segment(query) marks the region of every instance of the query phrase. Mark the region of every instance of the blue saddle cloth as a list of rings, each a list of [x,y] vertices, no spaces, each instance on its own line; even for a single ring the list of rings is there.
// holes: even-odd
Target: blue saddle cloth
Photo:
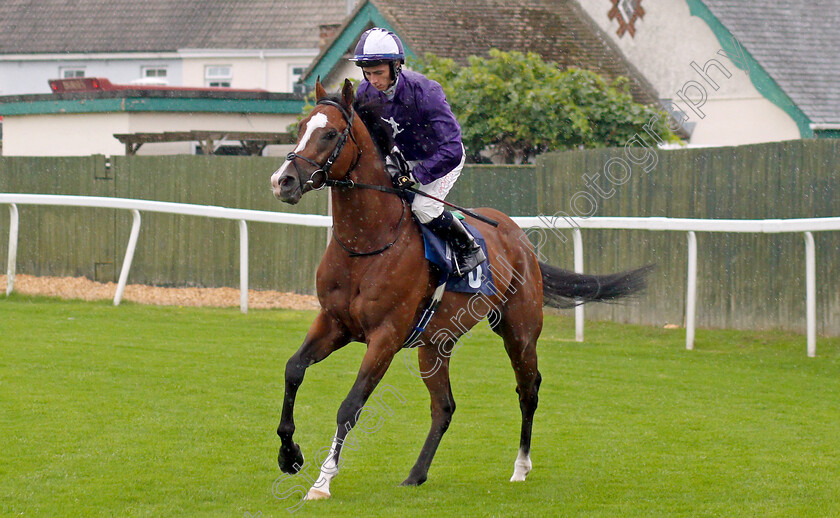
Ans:
[[[487,295],[494,295],[496,291],[488,261],[486,260],[470,273],[463,277],[458,277],[455,271],[453,253],[447,242],[437,236],[423,225],[419,225],[423,235],[425,247],[425,258],[441,270],[442,274],[441,282],[446,282],[446,291],[465,293],[481,293]],[[462,220],[464,226],[474,237],[484,251],[485,256],[489,257],[484,238],[478,230]]]

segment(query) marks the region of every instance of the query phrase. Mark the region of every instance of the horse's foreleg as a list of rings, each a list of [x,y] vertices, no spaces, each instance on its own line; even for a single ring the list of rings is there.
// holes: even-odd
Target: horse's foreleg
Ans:
[[[285,391],[281,419],[277,431],[281,441],[278,457],[278,463],[281,470],[286,473],[293,474],[298,472],[303,467],[304,459],[299,446],[292,440],[295,429],[293,412],[297,390],[302,383],[306,368],[324,359],[336,350],[346,345],[349,341],[346,331],[343,326],[322,311],[316,318],[311,326],[303,343],[296,353],[288,360],[285,372]]]
[[[337,429],[329,453],[322,465],[320,475],[307,494],[308,500],[329,498],[331,494],[329,489],[330,483],[340,468],[341,453],[345,447],[354,450],[359,447],[356,438],[352,431],[366,402],[387,370],[394,356],[399,349],[397,336],[392,330],[372,336],[356,380],[348,395],[340,406],[337,415]]]
[[[439,349],[430,345],[418,347],[419,366],[425,383],[430,394],[432,424],[426,440],[417,460],[408,477],[401,485],[408,486],[414,486],[419,485],[426,481],[429,469],[442,437],[448,428],[455,409],[455,403],[451,391],[449,372],[449,356],[443,355]]]

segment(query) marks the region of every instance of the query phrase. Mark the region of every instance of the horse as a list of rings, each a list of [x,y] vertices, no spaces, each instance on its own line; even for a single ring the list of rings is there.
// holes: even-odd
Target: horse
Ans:
[[[331,187],[333,234],[317,270],[316,286],[320,309],[298,350],[288,360],[285,370],[285,391],[277,434],[281,440],[277,461],[282,472],[295,475],[305,464],[301,449],[294,441],[294,401],[307,369],[354,340],[367,345],[354,385],[338,408],[336,433],[318,478],[306,495],[307,500],[330,498],[330,481],[337,474],[343,443],[360,418],[364,406],[400,350],[436,288],[440,273],[424,258],[424,244],[417,222],[412,218],[405,197],[396,194],[382,157],[393,147],[392,135],[373,107],[355,104],[353,85],[346,79],[340,94],[328,95],[320,81],[316,82],[316,106],[299,124],[296,146],[270,180],[275,198],[294,205],[309,191]],[[446,292],[426,329],[415,342],[421,376],[431,397],[431,426],[418,457],[402,485],[417,486],[426,481],[432,460],[456,408],[450,385],[449,364],[452,350],[460,336],[486,317],[492,329],[502,340],[514,371],[521,415],[520,440],[511,481],[524,481],[532,467],[530,456],[532,426],[541,382],[536,349],[543,323],[543,304],[563,308],[590,301],[609,301],[637,293],[644,288],[648,266],[610,275],[581,275],[539,262],[533,247],[520,227],[506,215],[491,208],[479,208],[475,212],[498,223],[497,227],[467,215],[466,221],[478,229],[484,237],[496,292],[478,305],[470,294]]]

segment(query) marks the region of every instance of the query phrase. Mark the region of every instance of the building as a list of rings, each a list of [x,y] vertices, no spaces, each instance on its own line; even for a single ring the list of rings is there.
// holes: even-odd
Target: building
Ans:
[[[308,84],[319,76],[334,84],[344,77],[362,77],[347,60],[361,32],[372,26],[382,26],[399,33],[410,57],[431,53],[463,62],[468,55],[486,55],[489,49],[533,51],[558,64],[592,69],[606,76],[629,76],[637,102],[657,101],[681,121],[692,145],[733,145],[804,138],[840,136],[840,55],[832,50],[840,47],[840,0],[821,0],[816,2],[775,0],[745,4],[736,0],[528,0],[464,0],[456,7],[434,0],[417,0],[408,5],[396,0],[363,0],[303,75]]]
[[[198,2],[185,2],[174,0],[112,0],[105,2],[98,0],[18,0],[0,3],[0,96],[50,92],[47,81],[55,78],[102,77],[123,84],[135,81],[150,81],[174,86],[256,88],[279,92],[291,92],[299,76],[319,51],[319,44],[336,24],[340,24],[354,4],[353,0],[205,0]]]
[[[637,70],[603,34],[576,3],[568,1],[517,0],[507,1],[485,0],[464,0],[456,5],[436,0],[418,0],[408,3],[391,0],[362,0],[314,60],[302,77],[311,86],[319,76],[326,85],[334,86],[341,83],[345,77],[362,79],[359,69],[348,60],[362,32],[373,26],[385,27],[397,33],[403,41],[408,58],[415,58],[431,53],[465,64],[470,55],[487,56],[491,47],[506,51],[535,52],[548,61],[555,62],[564,67],[576,67],[595,70],[611,80],[621,75],[630,79],[631,93],[638,102],[649,104],[657,101],[656,92],[641,71]]]
[[[8,156],[62,156],[163,154],[285,154],[290,143],[287,127],[296,120],[304,105],[303,97],[298,94],[224,88],[202,88],[155,86],[114,85],[104,78],[77,78],[51,81],[56,93],[0,97],[0,112],[4,117],[6,137],[3,142],[3,153]]]
[[[6,155],[31,137],[15,135],[17,122],[32,115],[27,131],[44,136],[37,123],[47,121],[43,99],[25,106],[21,94],[48,94],[48,78],[101,77],[116,83],[164,83],[171,86],[224,87],[282,92],[304,91],[319,77],[332,89],[346,77],[361,78],[360,70],[347,60],[363,30],[382,25],[400,34],[410,58],[432,53],[464,63],[469,55],[485,56],[490,49],[533,51],[563,67],[591,68],[609,78],[627,76],[636,102],[661,105],[679,121],[690,145],[733,145],[782,140],[840,136],[840,55],[832,50],[840,47],[840,0],[772,0],[747,4],[736,0],[464,0],[456,4],[437,0],[281,0],[205,0],[201,2],[100,0],[20,0],[0,3],[0,116],[5,118]],[[227,122],[207,120],[195,127],[183,124],[201,119],[179,110],[180,123],[159,126],[158,131],[226,130]],[[148,132],[150,123],[119,123],[121,131]],[[138,150],[141,154],[165,149],[158,146]],[[76,137],[96,125],[85,124]]]
[[[300,96],[291,96],[299,77],[319,51],[319,46],[354,6],[353,0],[271,0],[179,2],[174,0],[112,1],[23,0],[0,3],[0,112],[4,127],[3,155],[168,154],[206,152],[220,143],[238,147],[241,141],[223,136],[248,136],[242,149],[261,149],[268,141],[277,142],[277,133],[284,132],[304,105]],[[47,81],[55,79],[101,78],[115,84],[135,84],[137,90],[52,94]],[[152,84],[174,87],[217,88],[219,92],[151,91],[142,87]],[[143,135],[127,144],[113,135]],[[231,92],[223,88],[263,90],[259,92]],[[198,136],[194,141],[172,140]],[[283,152],[269,147],[270,154]]]
[[[736,0],[633,0],[609,0],[602,2],[580,2],[581,6],[599,27],[654,86],[662,99],[678,104],[697,125],[691,143],[722,145],[805,138],[840,137],[840,93],[836,86],[840,80],[840,55],[834,50],[840,47],[840,0],[768,0],[760,2],[743,2]]]

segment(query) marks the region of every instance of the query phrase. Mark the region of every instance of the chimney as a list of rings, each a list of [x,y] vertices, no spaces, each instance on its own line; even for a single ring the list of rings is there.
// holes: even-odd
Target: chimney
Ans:
[[[341,26],[340,24],[324,24],[319,26],[319,50],[323,51],[332,41]]]
[[[356,0],[346,0],[346,14],[349,15],[352,13],[355,8],[356,4]]]

